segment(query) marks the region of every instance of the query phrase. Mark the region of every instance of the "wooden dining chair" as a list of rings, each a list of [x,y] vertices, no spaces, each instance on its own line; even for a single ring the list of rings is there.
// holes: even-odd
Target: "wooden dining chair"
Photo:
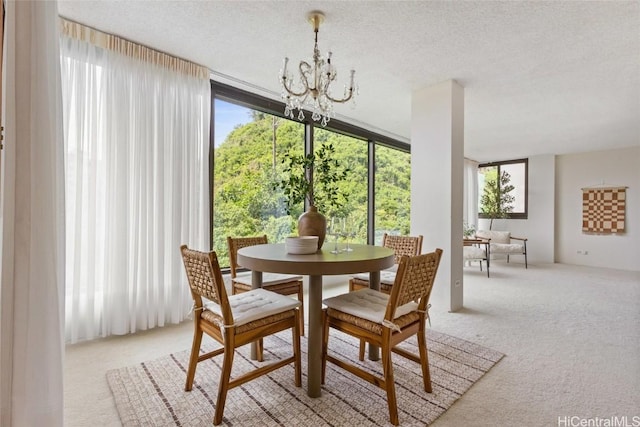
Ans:
[[[420,255],[422,248],[423,236],[391,235],[384,232],[383,237],[382,246],[389,248],[394,250],[395,258],[395,265],[391,268],[380,271],[380,290],[390,295],[392,286],[395,280],[397,265],[400,259],[403,255],[410,256]],[[361,289],[369,288],[369,273],[361,273],[350,278],[349,283],[349,292]]]
[[[191,391],[193,385],[197,363],[204,361],[220,354],[224,355],[220,377],[213,424],[217,425],[222,422],[224,407],[228,390],[294,362],[294,380],[296,387],[301,387],[301,364],[299,320],[300,314],[298,309],[300,302],[288,297],[262,289],[258,289],[228,297],[215,252],[202,252],[190,249],[183,244],[181,252],[192,296],[194,300],[194,335],[185,387],[185,391]],[[290,328],[292,329],[293,342],[293,355],[258,368],[235,378],[231,379],[232,366],[235,350],[244,345]],[[220,343],[223,347],[208,353],[200,355],[200,349],[204,332]],[[209,300],[204,303],[203,298]]]
[[[385,233],[383,235],[382,246],[394,250],[395,264],[393,267],[386,269],[380,271],[379,290],[390,295],[395,280],[399,261],[402,256],[415,256],[421,254],[423,238],[422,235],[413,236],[401,235],[392,235]],[[349,290],[350,292],[362,289],[367,289],[370,287],[369,278],[369,273],[359,273],[350,278],[349,283]],[[359,359],[363,361],[365,350],[365,341],[361,340],[360,346]]]
[[[424,390],[429,393],[432,391],[426,343],[426,321],[428,317],[429,299],[442,253],[442,249],[436,249],[433,253],[411,257],[402,256],[398,268],[395,282],[390,295],[367,288],[333,297],[323,301],[326,306],[323,312],[322,383],[325,384],[326,362],[328,361],[385,390],[387,395],[390,420],[393,425],[399,425],[391,352],[396,353],[421,365],[423,378]],[[383,377],[376,376],[353,364],[335,357],[328,353],[330,328],[336,329],[381,348]],[[413,335],[417,335],[419,356],[395,346]]]
[[[238,250],[245,247],[268,243],[267,235],[251,237],[234,237],[228,236],[227,240],[230,263],[232,294],[236,294],[252,290],[252,284],[251,271],[238,272],[242,266],[238,264],[237,257]],[[300,327],[301,335],[304,335],[304,314],[303,287],[302,276],[285,274],[269,273],[263,273],[262,288],[275,292],[281,295],[296,295],[301,304],[300,309]]]

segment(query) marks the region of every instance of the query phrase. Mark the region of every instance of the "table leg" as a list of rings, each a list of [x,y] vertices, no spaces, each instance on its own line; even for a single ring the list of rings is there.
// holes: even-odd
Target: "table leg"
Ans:
[[[252,289],[256,289],[261,288],[262,282],[262,272],[252,270]],[[251,342],[251,351],[250,358],[253,360],[257,360],[257,347],[255,342]]]
[[[380,289],[380,274],[379,270],[374,272],[370,272],[370,278],[369,282],[370,284],[370,288],[379,291]],[[379,346],[369,345],[369,360],[376,361],[380,359],[379,352]]]
[[[322,276],[309,276],[309,299],[308,304],[309,326],[307,331],[308,337],[308,388],[307,393],[309,397],[321,397],[321,391],[322,346]]]

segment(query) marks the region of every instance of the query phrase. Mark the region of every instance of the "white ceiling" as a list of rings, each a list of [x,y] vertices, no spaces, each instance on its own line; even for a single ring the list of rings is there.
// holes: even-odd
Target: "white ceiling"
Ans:
[[[286,55],[295,63],[312,56],[313,32],[305,17],[310,10],[321,10],[327,15],[318,35],[322,54],[331,49],[342,87],[353,67],[360,91],[355,108],[340,105],[336,108],[339,118],[409,142],[411,131],[411,92],[453,78],[465,88],[465,156],[481,161],[500,160],[542,154],[560,154],[640,145],[640,1],[522,1],[157,1],[58,1],[61,16],[207,66],[217,80],[277,99],[280,92],[278,74]]]

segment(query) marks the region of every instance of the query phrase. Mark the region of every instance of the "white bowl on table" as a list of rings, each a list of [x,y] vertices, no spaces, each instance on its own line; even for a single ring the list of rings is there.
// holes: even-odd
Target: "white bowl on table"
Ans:
[[[318,236],[297,236],[295,237],[286,237],[285,244],[286,252],[290,254],[311,254],[317,252],[318,248]]]

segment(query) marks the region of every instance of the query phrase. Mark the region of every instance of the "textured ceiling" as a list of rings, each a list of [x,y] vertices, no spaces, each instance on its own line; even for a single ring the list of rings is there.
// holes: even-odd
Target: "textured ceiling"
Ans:
[[[284,55],[294,62],[312,57],[313,32],[305,17],[310,10],[322,10],[327,17],[318,34],[321,53],[331,49],[342,87],[354,67],[359,90],[356,108],[340,105],[336,108],[339,118],[409,142],[411,129],[411,92],[453,78],[465,88],[465,156],[481,161],[509,159],[541,154],[560,154],[640,145],[640,2],[606,1],[534,1],[522,2],[500,1],[202,1],[59,1],[59,15],[204,65],[212,71],[215,79],[279,100],[279,73]]]

